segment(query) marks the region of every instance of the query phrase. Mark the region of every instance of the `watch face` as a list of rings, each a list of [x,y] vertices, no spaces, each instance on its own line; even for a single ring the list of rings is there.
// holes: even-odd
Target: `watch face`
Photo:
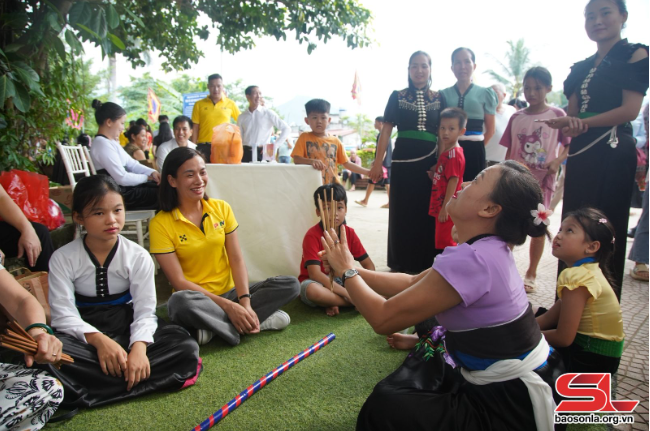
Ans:
[[[358,271],[354,269],[348,269],[344,274],[346,278],[352,277],[353,276],[359,273],[358,272]]]

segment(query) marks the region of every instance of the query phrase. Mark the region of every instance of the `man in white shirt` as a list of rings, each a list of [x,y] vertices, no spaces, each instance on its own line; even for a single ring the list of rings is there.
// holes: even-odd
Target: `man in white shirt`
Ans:
[[[497,83],[492,86],[492,88],[496,94],[499,102],[496,109],[495,122],[495,133],[486,145],[486,153],[487,167],[504,161],[506,156],[507,148],[499,144],[504,132],[507,127],[510,117],[516,112],[515,108],[509,105],[504,105],[503,102],[506,96],[506,90],[503,84]]]
[[[265,144],[269,144],[271,135],[274,127],[280,129],[280,135],[273,145],[275,149],[289,137],[291,130],[287,123],[280,119],[276,113],[262,106],[262,94],[258,86],[250,86],[245,89],[245,94],[249,104],[248,109],[241,113],[237,121],[241,133],[244,152],[242,162],[255,162],[262,159],[262,152]]]
[[[188,147],[196,150],[196,144],[190,141],[193,131],[193,122],[189,117],[181,115],[175,118],[172,124],[173,128],[174,139],[165,142],[160,145],[156,153],[156,163],[158,171],[162,171],[164,162],[168,154],[174,149],[180,147]]]

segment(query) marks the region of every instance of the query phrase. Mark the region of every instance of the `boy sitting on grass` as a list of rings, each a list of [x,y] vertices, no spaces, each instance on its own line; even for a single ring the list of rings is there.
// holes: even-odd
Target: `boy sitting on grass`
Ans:
[[[370,171],[349,161],[344,149],[343,145],[337,137],[328,135],[326,130],[331,120],[329,115],[330,103],[322,99],[313,99],[306,103],[305,107],[307,115],[305,122],[311,127],[311,132],[305,132],[300,135],[291,154],[295,164],[308,164],[321,171],[323,176],[323,184],[338,182],[338,164],[353,172],[364,175],[369,175]]]
[[[323,226],[321,221],[307,231],[303,241],[303,252],[299,280],[301,284],[300,298],[303,302],[312,307],[323,306],[328,316],[339,314],[339,306],[353,306],[352,302],[340,279],[336,278],[333,285],[333,291],[330,290],[330,282],[329,275],[325,273],[319,253],[322,249],[321,237],[323,236]],[[374,271],[375,267],[354,230],[345,224],[345,218],[347,211],[347,195],[345,189],[339,184],[329,184],[319,187],[314,194],[314,200],[317,216],[322,217],[318,205],[319,196],[323,206],[327,206],[327,212],[336,211],[335,224],[337,235],[342,227],[346,230],[348,245],[350,252],[363,268]],[[334,192],[334,202],[330,201],[332,188]]]

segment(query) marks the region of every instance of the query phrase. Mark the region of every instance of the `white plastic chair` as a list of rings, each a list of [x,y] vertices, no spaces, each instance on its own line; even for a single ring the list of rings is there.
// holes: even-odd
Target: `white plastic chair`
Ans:
[[[56,146],[62,158],[68,177],[73,192],[76,184],[76,174],[83,174],[87,177],[90,176],[89,166],[82,146],[65,146],[58,142],[57,142]]]
[[[76,184],[75,174],[84,174],[85,176],[96,175],[96,170],[87,147],[77,146],[65,146],[58,142],[57,147],[62,157],[70,182],[73,192]],[[125,226],[135,226],[127,230],[122,230],[121,235],[135,235],[140,246],[144,247],[144,239],[148,237],[148,229],[145,233],[144,224],[155,216],[155,211],[151,210],[141,210],[137,211],[125,211]],[[80,232],[75,231],[75,238]]]
[[[96,175],[97,173],[89,151],[88,147],[82,147],[87,162],[91,173],[92,175]]]

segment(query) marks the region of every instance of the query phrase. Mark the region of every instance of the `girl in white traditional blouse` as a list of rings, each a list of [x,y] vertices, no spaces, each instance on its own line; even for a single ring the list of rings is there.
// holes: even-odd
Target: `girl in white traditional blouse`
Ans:
[[[58,370],[51,366],[48,370],[63,382],[65,389],[63,407],[93,407],[159,390],[177,390],[195,383],[201,366],[197,344],[184,328],[159,321],[155,314],[156,298],[153,261],[148,252],[137,244],[119,235],[125,223],[124,204],[118,186],[112,178],[102,175],[84,178],[78,182],[73,195],[73,219],[85,228],[87,234],[56,251],[50,260],[49,293],[53,327],[64,345],[63,350],[75,358],[75,363]]]

